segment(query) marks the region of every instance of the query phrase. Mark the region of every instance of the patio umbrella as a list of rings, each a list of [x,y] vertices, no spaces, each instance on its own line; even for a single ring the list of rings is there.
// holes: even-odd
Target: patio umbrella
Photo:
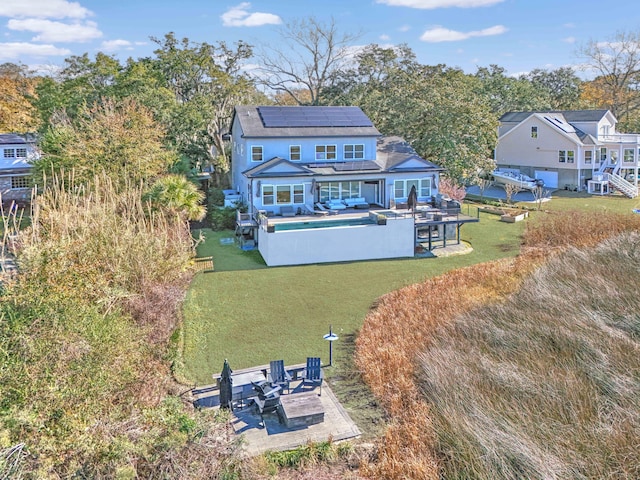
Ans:
[[[232,393],[232,385],[233,381],[231,376],[232,372],[227,359],[225,359],[220,379],[220,407],[222,408],[231,409]]]
[[[414,215],[415,215],[415,211],[417,204],[417,193],[415,185],[413,185],[410,190],[407,201],[407,208],[411,209]]]

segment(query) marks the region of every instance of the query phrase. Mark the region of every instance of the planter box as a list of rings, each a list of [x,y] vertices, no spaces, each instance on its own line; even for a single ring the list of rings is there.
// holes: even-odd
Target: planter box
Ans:
[[[501,221],[509,223],[513,223],[524,220],[527,215],[525,212],[515,215],[501,215],[500,219]]]

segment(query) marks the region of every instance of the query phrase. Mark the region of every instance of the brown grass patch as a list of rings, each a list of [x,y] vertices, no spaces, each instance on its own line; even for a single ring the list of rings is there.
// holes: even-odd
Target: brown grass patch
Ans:
[[[525,234],[523,253],[515,259],[499,261],[458,270],[420,284],[412,285],[382,297],[366,318],[356,343],[356,363],[362,372],[363,377],[392,419],[384,437],[378,442],[376,456],[362,467],[363,473],[374,478],[439,478],[443,456],[438,450],[438,441],[433,428],[430,403],[425,399],[417,381],[419,370],[418,356],[431,342],[436,331],[463,313],[479,307],[501,301],[518,290],[525,278],[546,261],[550,255],[571,245],[593,246],[609,235],[622,231],[639,229],[640,223],[636,217],[606,213],[588,215],[574,212],[548,215],[529,225]]]

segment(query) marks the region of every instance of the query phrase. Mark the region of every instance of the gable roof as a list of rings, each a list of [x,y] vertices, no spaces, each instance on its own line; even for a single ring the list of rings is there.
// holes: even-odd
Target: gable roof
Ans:
[[[427,169],[430,170],[445,171],[442,167],[420,157],[410,144],[400,137],[396,136],[389,136],[378,139],[377,146],[377,161],[385,171],[396,171],[400,170],[407,171],[419,171]]]
[[[304,166],[276,156],[265,162],[250,168],[244,171],[243,174],[249,178],[262,177],[291,176],[309,176],[314,173]]]
[[[11,144],[28,144],[27,140],[23,137],[19,135],[15,134],[0,134],[0,144],[4,145]]]
[[[570,110],[564,111],[560,110],[538,111],[507,112],[500,117],[499,121],[504,123],[521,122],[534,114],[538,114],[550,116],[557,115],[561,115],[569,122],[598,122],[610,111],[605,109],[606,110]]]
[[[359,107],[348,106],[342,107],[307,106],[235,106],[232,122],[232,130],[236,119],[240,125],[243,137],[262,138],[307,137],[319,137],[380,136],[380,134]]]

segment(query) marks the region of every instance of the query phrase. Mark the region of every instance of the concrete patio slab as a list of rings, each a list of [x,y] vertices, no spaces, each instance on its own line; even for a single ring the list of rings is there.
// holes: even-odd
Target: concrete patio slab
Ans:
[[[235,408],[232,413],[232,425],[235,432],[243,437],[242,447],[244,452],[247,456],[255,456],[270,450],[274,451],[289,450],[305,444],[310,441],[317,442],[329,440],[336,441],[356,438],[361,435],[360,430],[340,404],[327,383],[323,383],[321,395],[319,388],[312,389],[303,386],[301,382],[292,382],[290,393],[281,395],[283,397],[298,395],[302,396],[316,394],[324,410],[324,422],[290,428],[281,422],[277,413],[268,413],[261,418],[255,405],[249,402],[241,408]],[[219,401],[216,389],[204,387],[194,391],[196,398],[195,404],[201,407],[219,408]]]

